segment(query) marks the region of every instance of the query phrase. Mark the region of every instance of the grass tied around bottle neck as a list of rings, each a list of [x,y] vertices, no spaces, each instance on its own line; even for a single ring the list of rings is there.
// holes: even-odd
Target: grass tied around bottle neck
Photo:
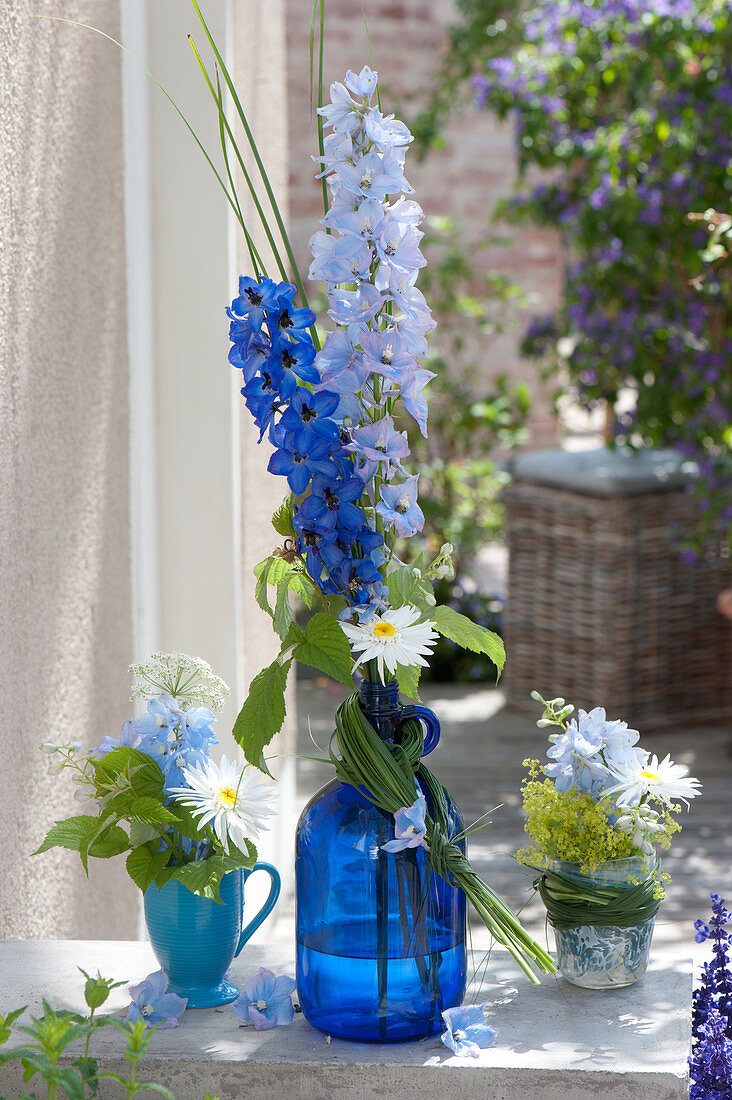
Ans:
[[[357,788],[378,808],[389,814],[413,803],[415,798],[415,776],[428,792],[432,816],[426,815],[426,837],[431,867],[448,883],[462,889],[475,910],[496,941],[504,946],[533,983],[539,982],[533,970],[553,972],[555,968],[549,953],[531,938],[511,911],[479,877],[459,846],[460,836],[451,836],[448,795],[445,789],[422,762],[423,740],[422,727],[417,720],[406,720],[400,725],[401,743],[386,745],[369,723],[360,705],[358,694],[354,693],[338,707],[329,754],[339,779]]]
[[[566,930],[589,926],[632,927],[643,923],[656,916],[663,894],[659,865],[657,862],[644,879],[637,883],[630,875],[627,882],[611,882],[583,874],[544,868],[533,883],[546,907],[548,921],[555,929]]]

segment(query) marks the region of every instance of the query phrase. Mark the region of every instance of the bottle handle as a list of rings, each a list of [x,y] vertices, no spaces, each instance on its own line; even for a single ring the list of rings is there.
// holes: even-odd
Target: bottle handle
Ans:
[[[250,923],[241,931],[235,957],[239,955],[244,945],[271,912],[278,899],[281,888],[281,881],[279,873],[273,866],[265,862],[257,862],[249,871],[244,871],[244,883],[249,875],[261,869],[270,875],[271,883],[269,894],[262,907]]]
[[[434,750],[440,740],[440,723],[433,711],[421,705],[407,705],[400,710],[399,720],[400,724],[409,719],[416,719],[423,723],[426,729],[426,733],[422,755],[426,756]]]

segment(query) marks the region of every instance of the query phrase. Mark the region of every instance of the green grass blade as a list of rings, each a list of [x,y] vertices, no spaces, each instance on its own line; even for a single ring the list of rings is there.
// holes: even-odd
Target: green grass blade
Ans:
[[[225,195],[238,221],[239,217],[235,200],[229,192],[225,183],[204,146],[182,110],[165,88],[157,79],[151,71],[136,55],[120,42],[109,34],[92,25],[65,17],[46,15],[31,15],[27,18],[42,19],[47,19],[81,27],[89,30],[113,43],[136,63],[146,74],[163,94],[181,119],[196,143]]]
[[[226,133],[223,122],[223,97],[219,77],[217,72],[216,86],[217,90],[217,103],[219,107],[219,131],[222,153],[231,190],[239,215],[239,220],[244,233],[254,276],[259,280],[268,275],[245,224],[230,166],[226,140]]]
[[[317,108],[323,107],[324,52],[325,0],[315,0],[320,6],[319,39],[318,95]],[[320,114],[316,112],[319,153],[322,159],[324,156],[324,129],[323,118]],[[321,182],[324,216],[328,214],[329,204],[327,183],[325,177],[321,177]],[[324,166],[321,161],[321,171]],[[330,229],[325,230],[330,233]]]
[[[375,57],[372,42],[370,35],[367,19],[365,10],[363,0],[360,0],[361,11],[370,55],[372,70],[376,71]],[[377,104],[380,112],[381,112],[382,108],[378,83],[376,89]]]
[[[220,125],[223,124],[243,174],[268,241],[283,280],[288,282],[288,274],[258,197],[255,186],[247,169],[223,108],[223,102],[218,99],[210,75],[190,34],[188,39],[205,80],[209,91],[218,109]]]
[[[196,0],[190,0],[193,6],[225,80],[241,122],[267,194],[290,265],[303,307],[310,308],[297,263],[291,245],[278,204],[270,183],[256,143],[231,76]],[[314,334],[314,341],[319,349],[319,342]]]

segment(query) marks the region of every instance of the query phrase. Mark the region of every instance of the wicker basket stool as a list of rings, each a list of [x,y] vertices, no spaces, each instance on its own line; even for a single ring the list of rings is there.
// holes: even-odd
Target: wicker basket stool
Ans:
[[[621,717],[637,729],[732,719],[732,628],[715,606],[719,591],[731,583],[724,545],[710,547],[704,561],[689,565],[680,558],[669,535],[676,528],[694,522],[695,504],[685,487],[691,477],[673,452],[650,452],[642,457],[601,449],[593,452],[548,451],[522,456],[513,465],[514,480],[503,493],[510,560],[505,625],[507,657],[504,680],[510,705],[536,711],[528,693],[535,688],[546,698],[561,696],[585,708],[604,705],[610,717]]]

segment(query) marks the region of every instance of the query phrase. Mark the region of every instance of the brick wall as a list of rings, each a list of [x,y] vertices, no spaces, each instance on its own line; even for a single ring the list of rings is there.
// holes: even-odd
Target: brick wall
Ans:
[[[498,123],[492,116],[467,106],[453,122],[443,151],[433,153],[419,166],[414,155],[407,160],[407,175],[426,214],[454,216],[471,232],[482,235],[497,199],[510,193],[516,173],[511,128]],[[437,70],[447,28],[454,17],[452,0],[364,0],[380,82],[383,108],[408,122],[417,112]],[[306,270],[309,265],[307,243],[322,215],[319,184],[314,181],[315,167],[309,156],[317,152],[317,136],[310,104],[309,57],[310,0],[286,0],[289,95],[290,203],[292,230],[298,260]],[[556,301],[560,276],[559,242],[552,231],[510,227],[499,235],[511,238],[509,242],[493,245],[481,256],[481,267],[497,270],[523,286],[536,298],[535,312],[550,312]],[[347,67],[357,71],[370,59],[358,0],[327,0],[325,83],[342,79]],[[486,378],[504,372],[531,383],[534,400],[531,447],[546,446],[556,442],[556,430],[547,393],[539,386],[533,364],[521,361],[517,352],[518,332],[487,339],[484,351]]]

